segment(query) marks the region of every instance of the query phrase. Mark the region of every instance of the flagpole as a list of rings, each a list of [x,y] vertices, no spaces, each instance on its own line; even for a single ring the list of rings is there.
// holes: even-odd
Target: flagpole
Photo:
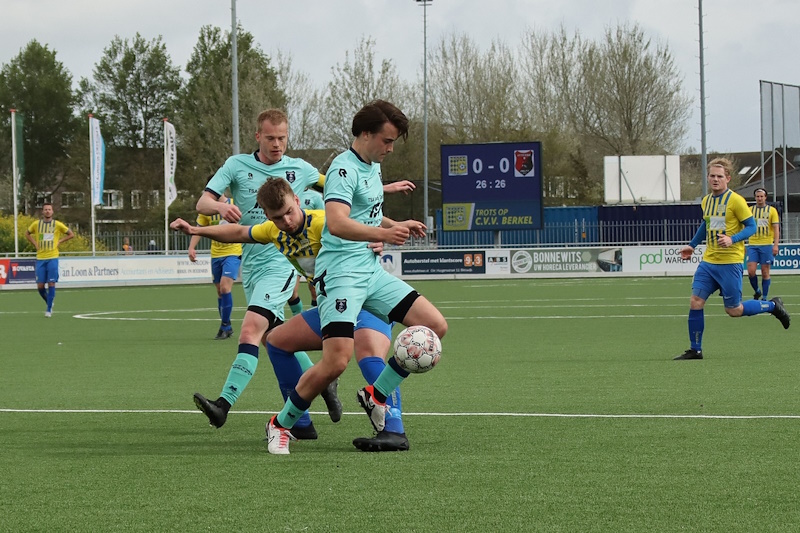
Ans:
[[[19,174],[17,158],[17,152],[16,113],[16,109],[10,109],[11,115],[12,137],[12,161],[13,183],[13,201],[14,223],[14,249],[15,257],[19,257],[18,226],[18,200]]]
[[[169,249],[169,231],[168,227],[169,221],[168,208],[169,210],[168,193],[168,182],[169,178],[168,173],[169,166],[168,141],[168,135],[167,126],[168,118],[163,118],[164,130],[164,207],[164,217],[165,221],[164,225],[165,237],[165,254],[168,255]]]
[[[94,156],[94,145],[92,137],[93,128],[92,127],[92,121],[93,115],[88,113],[89,121],[89,141],[90,169],[90,198],[91,220],[92,250],[92,256],[96,256],[96,246],[95,241],[96,237],[95,230],[95,203],[93,178]]]

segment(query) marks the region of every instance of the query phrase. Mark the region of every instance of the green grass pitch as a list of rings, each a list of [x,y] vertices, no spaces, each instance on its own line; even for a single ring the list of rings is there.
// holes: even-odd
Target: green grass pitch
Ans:
[[[216,398],[236,352],[236,338],[216,342],[216,296],[212,286],[58,289],[53,319],[44,318],[44,304],[35,291],[0,291],[0,531],[167,531],[388,532],[796,531],[800,520],[800,353],[797,323],[786,332],[771,315],[732,319],[725,315],[718,294],[707,302],[703,361],[671,361],[688,347],[687,320],[690,277],[437,281],[413,282],[450,320],[440,365],[428,374],[410,377],[403,385],[404,420],[412,448],[406,453],[367,454],[356,450],[350,441],[372,432],[354,397],[363,380],[354,362],[341,378],[340,390],[346,414],[338,425],[328,421],[321,399],[311,405],[320,440],[293,444],[289,457],[270,456],[263,441],[265,420],[283,405],[263,347],[259,369],[222,429],[212,429],[191,402],[194,391]],[[800,314],[800,276],[775,276],[770,295],[783,297],[789,311]],[[234,328],[244,313],[242,288],[235,286]]]

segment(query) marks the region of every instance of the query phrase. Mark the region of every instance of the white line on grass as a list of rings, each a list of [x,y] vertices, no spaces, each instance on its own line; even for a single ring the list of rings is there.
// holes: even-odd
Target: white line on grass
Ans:
[[[589,418],[612,419],[730,419],[742,420],[763,419],[800,419],[800,415],[707,415],[655,414],[602,414],[580,413],[515,413],[471,412],[449,413],[437,412],[433,413],[409,412],[403,412],[404,416],[462,417],[525,417],[548,418]],[[9,413],[92,414],[194,414],[198,415],[203,414],[196,410],[183,410],[161,409],[146,410],[132,409],[12,409],[0,408],[0,412]],[[231,414],[271,415],[277,411],[231,411]],[[345,412],[344,415],[352,415],[363,416],[364,412]],[[314,415],[326,415],[328,411],[309,412]]]

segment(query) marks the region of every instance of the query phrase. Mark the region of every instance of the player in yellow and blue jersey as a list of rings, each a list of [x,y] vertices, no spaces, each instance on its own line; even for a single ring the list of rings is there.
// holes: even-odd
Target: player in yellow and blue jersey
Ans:
[[[757,228],[756,233],[749,239],[747,249],[747,266],[749,281],[755,292],[753,298],[767,300],[771,282],[770,269],[775,257],[779,251],[778,245],[780,238],[780,221],[778,213],[774,207],[767,204],[767,190],[758,187],[754,192],[756,203],[751,209]],[[759,263],[761,265],[762,281],[762,289],[759,289],[756,268]]]
[[[732,317],[747,316],[771,312],[787,330],[790,324],[790,317],[779,297],[769,301],[749,300],[742,302],[742,285],[744,253],[744,240],[756,233],[756,223],[744,198],[727,188],[733,173],[732,163],[724,158],[716,158],[709,163],[707,177],[710,193],[702,199],[703,220],[690,244],[680,250],[683,260],[690,259],[696,247],[705,239],[706,249],[693,279],[688,322],[690,348],[674,359],[679,360],[703,359],[702,348],[702,337],[704,330],[704,305],[709,296],[719,290],[723,300],[726,313]]]
[[[383,216],[382,208],[384,195],[380,163],[392,151],[396,140],[408,135],[408,119],[395,105],[376,99],[360,109],[353,119],[351,131],[355,138],[350,149],[335,158],[327,172],[324,193],[326,222],[321,239],[322,245],[316,261],[315,280],[318,296],[323,349],[321,361],[304,373],[280,412],[271,418],[267,426],[268,451],[273,454],[288,454],[292,428],[297,418],[323,390],[345,370],[354,350],[354,332],[361,310],[365,309],[386,322],[429,326],[441,339],[447,331],[447,322],[437,308],[406,283],[386,272],[380,264],[380,260],[367,243],[380,241],[401,246],[411,236],[425,236],[424,223],[412,220],[397,222]],[[357,397],[378,434],[384,430],[388,398],[408,375],[392,357],[372,384],[360,390]]]
[[[314,275],[316,257],[320,249],[325,217],[323,210],[303,210],[299,198],[284,179],[268,180],[258,191],[258,201],[270,220],[255,226],[232,225],[213,227],[194,227],[178,218],[169,227],[194,236],[204,236],[224,242],[233,242],[273,244],[284,254],[301,274],[310,280]],[[267,346],[270,359],[292,361],[291,354],[297,350],[317,350],[323,347],[318,308],[310,308],[269,332]],[[391,326],[363,309],[358,318],[354,334],[356,358],[365,380],[371,384],[385,367],[384,357],[388,352],[391,341]],[[385,429],[376,438],[356,439],[353,444],[364,451],[406,451],[409,447],[402,420],[401,399],[399,387],[387,399],[388,410]],[[396,182],[386,186],[387,190],[408,191],[409,184]],[[335,423],[341,417],[341,404],[337,411],[327,406]],[[374,243],[369,246],[378,254],[382,248],[382,243]],[[291,383],[288,392],[297,384]]]
[[[36,249],[37,258],[35,269],[37,286],[39,294],[46,303],[45,317],[51,317],[56,288],[56,284],[59,279],[59,246],[74,237],[74,233],[63,223],[53,218],[54,212],[52,204],[46,201],[42,208],[42,218],[38,221],[31,224],[26,232],[26,239],[33,244]]]
[[[222,243],[212,239],[210,252],[211,256],[211,266],[212,280],[216,288],[218,297],[218,308],[221,324],[214,340],[223,340],[232,336],[233,332],[231,321],[231,316],[233,305],[232,289],[240,268],[241,262],[242,246],[237,243]],[[219,214],[211,215],[198,214],[197,224],[204,227],[229,224]],[[189,259],[194,263],[197,257],[196,248],[201,236],[192,236],[188,250]],[[231,204],[233,199],[222,196],[219,200]]]

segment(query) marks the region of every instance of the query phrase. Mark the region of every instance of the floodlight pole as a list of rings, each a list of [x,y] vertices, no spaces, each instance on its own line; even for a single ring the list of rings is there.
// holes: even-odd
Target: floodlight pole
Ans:
[[[236,0],[231,0],[231,11],[232,15],[231,24],[231,37],[232,91],[232,135],[233,139],[232,144],[232,155],[237,155],[240,153],[239,140],[239,118],[238,85],[238,55],[237,44],[238,38],[237,33]]]
[[[427,7],[434,0],[416,0],[417,3],[422,5],[423,9],[423,113],[423,157],[424,161],[423,178],[423,222],[430,228],[428,221],[429,217],[428,170],[428,130],[427,79]],[[429,237],[429,232],[426,232],[426,242]]]
[[[704,65],[704,40],[702,0],[698,0],[699,22],[699,36],[700,88],[701,132],[701,172],[703,187],[703,196],[708,195],[708,183],[706,178],[707,170],[707,155],[706,132],[705,88]]]

